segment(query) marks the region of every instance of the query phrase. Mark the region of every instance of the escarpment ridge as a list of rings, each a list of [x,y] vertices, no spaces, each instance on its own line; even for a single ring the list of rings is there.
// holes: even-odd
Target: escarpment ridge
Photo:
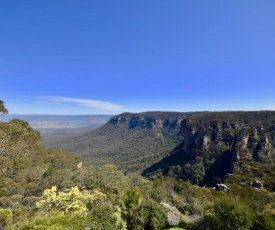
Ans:
[[[246,165],[254,163],[269,165],[275,164],[275,112],[271,111],[257,111],[255,112],[210,112],[193,115],[185,119],[181,122],[180,131],[182,139],[180,144],[173,153],[145,170],[144,175],[151,176],[160,174],[169,175],[173,174],[179,177],[189,180],[194,183],[205,183],[210,184],[222,180],[226,174],[242,170]]]

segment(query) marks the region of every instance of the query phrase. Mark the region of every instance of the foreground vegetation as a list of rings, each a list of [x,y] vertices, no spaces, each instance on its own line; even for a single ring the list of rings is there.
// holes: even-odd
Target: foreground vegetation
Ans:
[[[219,229],[275,229],[275,194],[269,189],[255,189],[250,186],[242,187],[239,183],[237,175],[228,178],[230,190],[226,192],[218,191],[205,187],[200,187],[183,180],[167,176],[151,181],[135,173],[123,173],[114,166],[107,164],[98,166],[92,165],[82,166],[78,157],[64,151],[48,149],[40,145],[40,134],[29,127],[28,123],[20,120],[13,120],[9,122],[0,122],[0,225],[7,230],[53,230],[70,229],[74,230],[93,229],[131,229],[135,230],[148,229]],[[251,168],[247,167],[247,172],[252,173]],[[269,174],[268,170],[261,173]],[[245,176],[241,172],[239,176]]]

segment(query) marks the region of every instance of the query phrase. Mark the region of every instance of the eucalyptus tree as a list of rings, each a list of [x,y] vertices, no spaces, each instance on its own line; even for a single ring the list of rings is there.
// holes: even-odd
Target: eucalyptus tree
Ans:
[[[8,110],[7,110],[3,101],[1,99],[0,101],[0,113],[1,115],[8,114]]]

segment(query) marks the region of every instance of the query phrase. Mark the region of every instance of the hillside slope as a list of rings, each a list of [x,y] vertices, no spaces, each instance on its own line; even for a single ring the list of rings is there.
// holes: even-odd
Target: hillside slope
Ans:
[[[181,121],[194,113],[164,112],[145,112],[143,113],[124,113],[110,119],[109,122],[102,126],[98,129],[84,135],[80,135],[61,142],[55,147],[64,149],[74,153],[80,157],[85,164],[89,163],[100,164],[109,163],[117,165],[120,169],[129,170],[141,170],[160,160],[164,157],[170,154],[177,145],[181,142],[180,129],[180,125]]]
[[[27,122],[18,119],[14,119],[9,122],[0,122],[0,197],[16,195],[29,196],[35,196],[41,194],[43,190],[57,184],[58,183],[60,187],[66,187],[71,185],[71,175],[73,171],[77,171],[80,159],[74,155],[61,150],[52,150],[44,148],[40,144],[40,134],[31,128]],[[0,206],[2,204],[0,200]]]

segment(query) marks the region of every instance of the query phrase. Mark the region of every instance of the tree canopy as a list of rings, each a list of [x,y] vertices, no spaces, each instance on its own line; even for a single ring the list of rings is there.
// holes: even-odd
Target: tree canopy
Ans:
[[[5,106],[4,101],[0,100],[0,113],[1,115],[8,114],[8,111],[6,107]]]

